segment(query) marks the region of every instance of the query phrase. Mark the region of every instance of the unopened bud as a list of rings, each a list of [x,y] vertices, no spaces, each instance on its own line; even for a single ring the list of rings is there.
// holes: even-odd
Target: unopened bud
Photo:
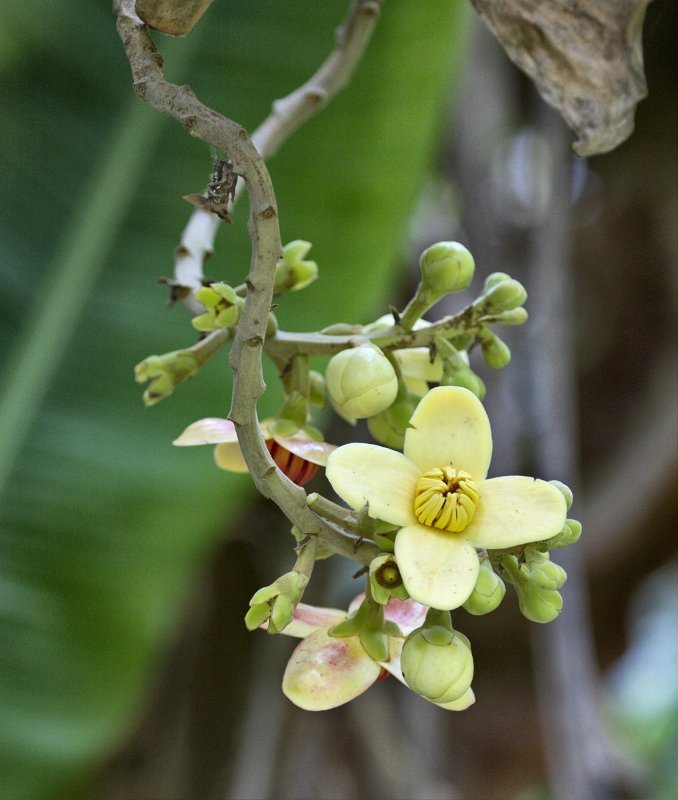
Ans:
[[[309,370],[309,379],[310,385],[309,400],[310,404],[318,408],[324,408],[326,399],[325,394],[325,378],[321,373],[315,370]]]
[[[489,332],[483,338],[481,344],[482,353],[487,366],[494,369],[500,369],[504,367],[509,363],[511,356],[510,350],[506,344],[498,337],[494,334]]]
[[[146,406],[153,405],[172,393],[175,387],[184,380],[193,376],[198,372],[200,365],[196,356],[191,350],[182,350],[159,355],[151,355],[135,366],[135,379],[137,383],[151,382],[143,394],[143,400]]]
[[[481,378],[477,375],[468,367],[464,367],[453,371],[443,377],[441,381],[441,385],[454,386],[459,386],[469,390],[481,400],[484,398],[486,391],[485,385]]]
[[[404,445],[404,435],[416,406],[410,399],[397,399],[390,407],[376,415],[369,418],[367,422],[369,432],[377,442],[391,448],[401,450]]]
[[[567,510],[569,510],[573,503],[573,492],[568,486],[561,482],[557,480],[553,480],[548,482],[559,490],[563,495],[565,499],[566,505]]]
[[[523,591],[518,594],[520,612],[529,620],[539,623],[547,623],[552,621],[560,614],[563,604],[562,596],[556,591],[540,588],[532,584],[528,583]]]
[[[330,360],[326,370],[326,387],[335,410],[349,422],[354,423],[356,419],[374,416],[389,407],[396,398],[398,390],[398,381],[393,366],[379,348],[371,344],[364,344],[357,347],[341,351]]]
[[[512,310],[523,305],[527,298],[527,293],[522,284],[513,279],[508,279],[499,282],[494,285],[475,302],[482,304],[490,313],[500,313]]]
[[[281,294],[288,291],[297,291],[304,288],[318,278],[318,267],[316,261],[305,260],[305,257],[312,247],[311,243],[303,240],[294,240],[283,247],[283,254],[276,267],[274,283],[274,294]]]
[[[196,299],[205,307],[206,311],[192,319],[192,326],[202,332],[207,332],[212,330],[234,326],[238,321],[244,300],[236,294],[232,287],[224,283],[215,283],[200,288],[195,294]]]
[[[276,580],[273,584],[262,588],[253,595],[250,601],[250,608],[245,618],[245,623],[249,630],[253,630],[259,626],[268,619],[268,632],[273,633],[280,633],[292,620],[295,607],[300,601],[308,581],[307,577],[296,571],[290,571]]]
[[[444,703],[456,700],[464,695],[470,687],[474,670],[473,660],[468,640],[457,632],[442,626],[424,626],[410,633],[403,646],[401,656],[401,667],[405,681],[412,690],[435,703]]]
[[[466,247],[456,242],[438,242],[424,250],[420,258],[420,266],[423,288],[439,298],[448,293],[453,293],[462,291],[468,287],[474,275],[475,265],[473,257]]]
[[[463,606],[466,611],[474,615],[483,615],[496,609],[503,600],[506,589],[503,581],[493,570],[489,561],[485,560],[481,563],[477,581],[473,591]]]
[[[528,580],[536,587],[553,591],[562,587],[567,579],[567,575],[564,569],[551,561],[548,553],[543,553],[532,547],[526,547],[524,552],[525,560],[528,570]]]

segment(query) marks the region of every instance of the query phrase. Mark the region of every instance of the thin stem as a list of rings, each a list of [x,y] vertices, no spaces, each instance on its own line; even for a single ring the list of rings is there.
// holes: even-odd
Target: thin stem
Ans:
[[[369,42],[377,22],[383,0],[354,0],[341,27],[337,31],[335,48],[312,77],[303,85],[285,97],[274,101],[270,114],[252,134],[252,142],[264,160],[274,155],[285,140],[305,122],[313,116],[347,85]],[[220,222],[219,217],[202,209],[195,209],[182,235],[175,257],[175,280],[194,291],[202,284],[204,259],[213,252],[214,241]],[[191,313],[200,313],[199,305],[190,293],[184,301]],[[234,199],[240,195],[243,185],[239,180]]]
[[[318,537],[307,537],[297,548],[297,559],[292,570],[307,578],[307,584],[310,580],[315,564],[318,545]]]
[[[359,523],[353,512],[329,500],[323,496],[317,493],[313,493],[308,496],[307,501],[308,506],[317,514],[323,518],[344,529],[352,531],[360,535],[364,532],[364,526]]]

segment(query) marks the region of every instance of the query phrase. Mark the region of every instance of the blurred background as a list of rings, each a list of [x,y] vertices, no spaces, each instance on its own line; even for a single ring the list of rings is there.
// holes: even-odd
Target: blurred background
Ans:
[[[525,621],[510,594],[489,618],[455,615],[455,623],[474,643],[477,703],[462,714],[444,713],[391,681],[383,681],[348,706],[319,714],[302,713],[286,700],[278,687],[294,640],[247,633],[242,622],[249,597],[292,564],[288,526],[272,506],[253,495],[248,477],[216,471],[209,448],[175,450],[170,443],[194,419],[228,414],[231,382],[225,353],[158,407],[144,409],[132,367],[147,355],[189,346],[195,337],[183,307],[167,308],[167,291],[156,280],[172,273],[174,248],[190,212],[181,195],[202,190],[211,169],[209,147],[138,101],[108,2],[27,0],[5,5],[0,36],[0,153],[2,176],[0,232],[0,709],[0,796],[12,800],[217,800],[407,798],[426,800],[668,798],[678,792],[678,677],[678,580],[675,556],[676,489],[676,4],[657,0],[648,7],[644,38],[649,97],[638,106],[635,134],[611,154],[584,160],[571,155],[571,137],[464,3],[433,0],[387,2],[372,43],[348,90],[289,140],[270,163],[284,240],[308,239],[321,279],[299,295],[285,297],[278,314],[282,328],[310,331],[337,321],[366,323],[409,298],[420,250],[438,239],[457,239],[472,249],[478,266],[472,294],[491,271],[506,271],[526,284],[530,322],[511,333],[512,364],[499,374],[479,366],[495,437],[493,471],[562,479],[576,490],[572,514],[585,524],[580,544],[557,555],[569,574],[562,617],[547,627]],[[274,100],[302,84],[328,54],[347,3],[220,0],[186,40],[159,39],[170,81],[190,84],[202,100],[253,130]],[[246,274],[249,250],[244,203],[220,232],[207,275],[237,284]],[[306,601],[341,608],[359,591],[349,564],[319,563]],[[367,433],[346,430],[328,416],[323,424],[331,441]],[[260,415],[274,411],[279,396],[272,379]],[[324,490],[322,475],[308,488]],[[439,312],[455,311],[462,297]]]

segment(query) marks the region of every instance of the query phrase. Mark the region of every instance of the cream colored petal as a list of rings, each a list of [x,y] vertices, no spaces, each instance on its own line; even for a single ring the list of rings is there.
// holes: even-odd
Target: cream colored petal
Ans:
[[[492,442],[490,424],[484,408],[475,395],[462,387],[435,387],[423,397],[413,415],[405,435],[404,454],[419,467],[423,472],[436,467],[449,466],[466,471],[476,480],[485,479],[492,454]]]
[[[412,349],[397,350],[394,354],[398,362],[404,377],[407,379],[411,377],[423,379],[431,382],[438,382],[442,376],[443,366],[442,359],[438,356],[431,362],[429,348],[410,348]]]
[[[215,447],[214,454],[214,460],[218,467],[227,471],[239,473],[247,473],[248,469],[239,445],[237,442],[219,444]]]
[[[285,627],[281,633],[298,638],[305,638],[319,629],[326,629],[344,620],[347,616],[346,612],[337,609],[317,607],[299,602],[295,610],[292,621]],[[266,628],[268,623],[264,623],[261,627]]]
[[[399,452],[371,444],[353,443],[338,448],[329,455],[326,476],[334,489],[349,505],[358,510],[368,504],[370,516],[400,526],[412,524],[415,520],[413,506],[415,485],[420,475],[420,470]]]
[[[468,599],[475,585],[479,569],[479,560],[474,547],[457,534],[442,532],[416,524],[401,529],[396,536],[395,555],[403,581],[410,595],[422,604],[443,610],[449,610],[459,607]]]
[[[221,418],[204,418],[193,423],[186,428],[178,438],[172,442],[177,446],[189,446],[238,442],[234,424],[229,420]],[[268,429],[269,420],[265,420],[259,424],[265,438],[269,438]]]
[[[188,426],[177,439],[173,440],[173,444],[177,446],[189,446],[233,442],[237,442],[234,424],[230,420],[219,418],[206,418],[197,421]]]
[[[495,549],[511,547],[550,538],[563,530],[566,518],[566,505],[562,493],[552,485],[544,481],[522,476],[508,476],[488,480],[480,483],[480,498],[473,520],[461,534],[476,547]]]
[[[328,443],[315,440],[300,431],[290,436],[283,436],[272,434],[272,438],[283,447],[291,452],[307,461],[321,466],[325,466],[330,453],[337,447]]]
[[[376,681],[381,671],[380,666],[367,655],[357,636],[339,638],[329,636],[326,630],[320,629],[304,639],[295,649],[289,661],[283,677],[282,689],[285,695],[296,705],[306,710],[317,711],[330,709],[341,705],[360,695]]]
[[[429,384],[423,379],[411,376],[403,376],[407,388],[410,393],[416,397],[423,397],[429,390]]]

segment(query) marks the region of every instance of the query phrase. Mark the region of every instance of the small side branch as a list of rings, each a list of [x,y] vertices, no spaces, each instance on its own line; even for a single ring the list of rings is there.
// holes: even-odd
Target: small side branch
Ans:
[[[335,48],[313,76],[303,85],[285,97],[274,101],[270,114],[252,134],[252,142],[264,160],[274,155],[285,140],[333,99],[348,83],[370,40],[379,16],[383,0],[354,0],[341,27],[337,30]],[[203,209],[196,209],[191,215],[175,254],[175,281],[191,290],[183,302],[191,313],[199,313],[200,308],[191,294],[202,285],[204,260],[213,252],[214,241],[220,222],[218,217]],[[242,189],[242,182],[236,188],[236,200]]]

